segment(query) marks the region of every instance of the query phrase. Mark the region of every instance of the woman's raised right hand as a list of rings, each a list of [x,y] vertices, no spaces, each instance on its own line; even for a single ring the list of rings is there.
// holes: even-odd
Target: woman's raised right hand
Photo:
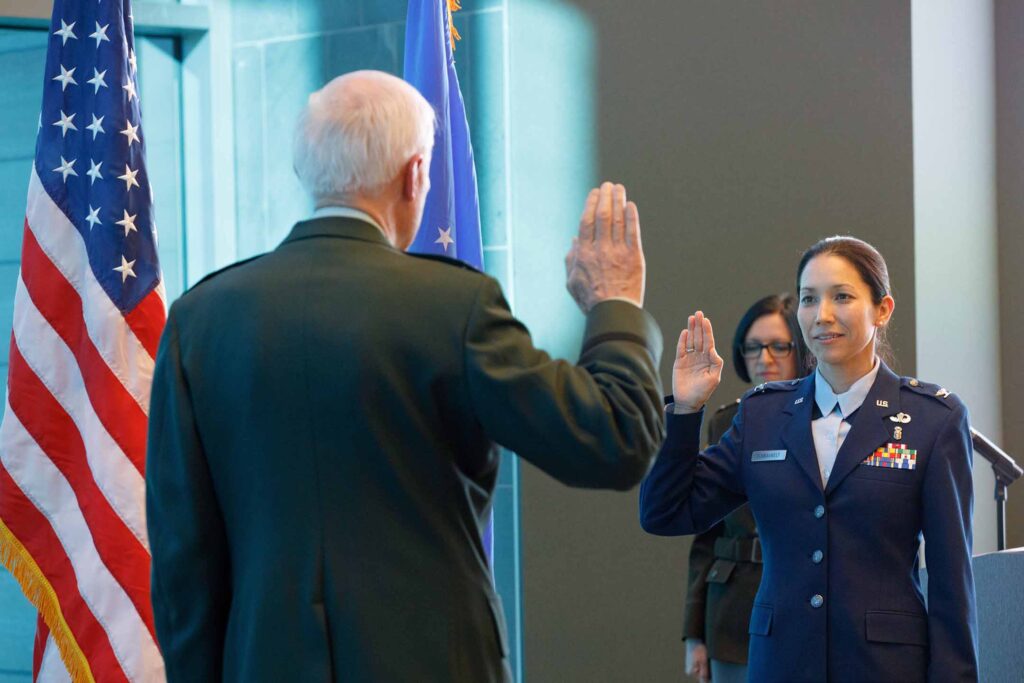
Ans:
[[[687,328],[680,333],[673,369],[673,397],[676,412],[686,413],[699,411],[720,383],[724,362],[715,349],[713,330],[710,319],[705,318],[700,310],[693,315],[689,316]]]

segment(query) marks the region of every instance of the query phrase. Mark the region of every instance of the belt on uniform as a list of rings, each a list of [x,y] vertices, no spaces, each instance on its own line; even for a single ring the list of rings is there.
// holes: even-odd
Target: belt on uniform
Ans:
[[[762,563],[762,547],[758,538],[729,538],[721,537],[715,540],[714,549],[715,558],[725,559],[740,562]]]

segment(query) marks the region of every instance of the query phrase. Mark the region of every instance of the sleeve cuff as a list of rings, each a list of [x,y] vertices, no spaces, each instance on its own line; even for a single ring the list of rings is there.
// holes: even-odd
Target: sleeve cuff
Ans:
[[[704,412],[704,408],[694,413],[675,414],[672,410],[672,403],[666,406],[666,424],[668,435],[667,440],[671,439],[675,444],[692,445],[694,449],[699,451],[701,429]]]
[[[627,341],[639,344],[647,348],[656,365],[660,362],[663,346],[663,340],[661,330],[651,315],[634,303],[620,300],[606,300],[595,305],[587,315],[581,355],[594,346],[607,341]]]

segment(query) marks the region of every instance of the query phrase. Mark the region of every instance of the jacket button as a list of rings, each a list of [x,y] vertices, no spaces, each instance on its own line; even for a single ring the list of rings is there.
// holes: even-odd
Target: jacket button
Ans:
[[[823,556],[823,552],[819,549],[820,550],[815,550],[812,554],[811,558],[813,563],[818,564],[822,562]]]
[[[820,608],[823,604],[824,600],[822,595],[818,594],[813,595],[810,600],[810,605],[814,608]]]
[[[821,518],[825,515],[825,510],[824,506],[819,504],[814,509],[814,514],[816,518]]]

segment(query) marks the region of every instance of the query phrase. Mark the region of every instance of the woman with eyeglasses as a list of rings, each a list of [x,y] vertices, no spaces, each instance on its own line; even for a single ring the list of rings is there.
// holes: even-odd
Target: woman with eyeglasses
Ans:
[[[709,530],[695,537],[690,551],[688,584],[684,612],[683,636],[686,642],[686,670],[701,681],[713,680],[717,683],[745,682],[749,639],[747,629],[754,598],[761,579],[762,561],[755,520],[748,505],[742,505]],[[736,373],[743,382],[758,384],[771,381],[793,380],[808,373],[807,349],[801,338],[796,315],[796,299],[791,294],[765,296],[757,301],[744,313],[735,331],[733,343],[733,360]],[[716,444],[731,424],[741,402],[737,400],[719,408],[709,422],[708,443]]]
[[[744,396],[730,428],[718,443],[699,454],[699,432],[704,403],[719,383],[723,363],[716,351],[711,324],[698,310],[680,335],[673,371],[673,402],[667,410],[667,437],[655,465],[640,489],[640,516],[643,529],[659,535],[687,535],[707,529],[748,500],[760,535],[763,573],[749,622],[748,680],[760,682],[843,681],[977,681],[977,622],[971,557],[973,488],[971,439],[967,406],[943,387],[894,374],[883,360],[888,353],[884,334],[895,307],[885,261],[873,246],[852,237],[831,237],[814,244],[803,254],[797,269],[799,326],[817,366],[814,373],[800,380],[762,384]],[[922,537],[928,570],[927,601],[919,577],[918,557]]]

